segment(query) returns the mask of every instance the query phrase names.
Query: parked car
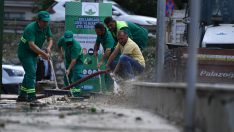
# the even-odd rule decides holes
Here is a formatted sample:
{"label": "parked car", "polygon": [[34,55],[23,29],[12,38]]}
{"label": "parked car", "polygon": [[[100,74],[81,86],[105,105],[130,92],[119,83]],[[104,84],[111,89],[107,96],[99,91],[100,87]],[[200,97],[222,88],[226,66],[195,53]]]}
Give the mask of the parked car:
{"label": "parked car", "polygon": [[126,21],[132,22],[139,25],[144,26],[156,26],[157,20],[156,18],[147,16],[136,15],[128,10],[123,8],[118,4],[115,2],[107,0],[103,1],[106,3],[111,3],[112,5],[112,15],[115,20]]}
{"label": "parked car", "polygon": [[[127,10],[122,8],[120,5],[113,1],[109,0],[103,0],[104,3],[111,3],[112,5],[112,14],[114,19],[119,20],[132,22],[142,26],[156,26],[157,20],[156,18],[147,16],[134,15],[134,14]],[[49,13],[50,11],[51,17],[51,21],[65,21],[65,2],[71,1],[75,1],[73,0],[55,0],[54,4],[52,4],[52,6],[48,8]]]}
{"label": "parked car", "polygon": [[10,94],[17,94],[18,92],[19,85],[22,83],[25,72],[22,66],[11,65],[7,64],[3,64],[2,67],[2,84],[1,93]]}

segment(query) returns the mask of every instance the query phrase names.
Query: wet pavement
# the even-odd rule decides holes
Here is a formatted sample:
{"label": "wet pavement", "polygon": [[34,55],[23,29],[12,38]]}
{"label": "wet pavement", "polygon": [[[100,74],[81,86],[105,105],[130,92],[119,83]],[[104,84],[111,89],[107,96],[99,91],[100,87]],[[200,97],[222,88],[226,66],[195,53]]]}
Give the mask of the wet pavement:
{"label": "wet pavement", "polygon": [[181,131],[179,128],[158,116],[149,111],[144,110],[132,107],[132,106],[122,103],[120,97],[116,97],[112,95],[106,96],[97,96],[82,100],[78,99],[71,99],[66,97],[60,96],[55,96],[48,98],[40,99],[43,105],[34,105],[27,103],[17,103],[13,100],[0,100],[0,132],[54,132],[52,131],[61,132],[127,132],[177,132]]}

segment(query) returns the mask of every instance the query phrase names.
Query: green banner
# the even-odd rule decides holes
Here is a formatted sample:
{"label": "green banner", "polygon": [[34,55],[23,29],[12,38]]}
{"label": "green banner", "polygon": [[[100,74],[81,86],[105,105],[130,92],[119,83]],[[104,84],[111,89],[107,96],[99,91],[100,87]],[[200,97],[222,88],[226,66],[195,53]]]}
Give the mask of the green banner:
{"label": "green banner", "polygon": [[[97,37],[95,32],[94,25],[99,22],[103,22],[104,18],[107,16],[111,16],[112,14],[112,5],[109,3],[105,3],[77,2],[67,2],[65,7],[66,7],[65,20],[66,30],[70,30],[74,32],[74,37],[81,45],[83,49],[84,59],[84,63],[83,76],[86,76],[94,73],[98,71],[97,67],[97,60],[93,55],[94,45],[96,41],[96,37]],[[83,91],[87,91],[98,92],[105,89],[105,84],[104,75],[103,75],[92,78],[82,84],[82,87]],[[98,50],[99,56],[98,58],[101,59],[101,58],[103,51],[102,47]],[[101,66],[102,71],[104,68],[104,66]]]}

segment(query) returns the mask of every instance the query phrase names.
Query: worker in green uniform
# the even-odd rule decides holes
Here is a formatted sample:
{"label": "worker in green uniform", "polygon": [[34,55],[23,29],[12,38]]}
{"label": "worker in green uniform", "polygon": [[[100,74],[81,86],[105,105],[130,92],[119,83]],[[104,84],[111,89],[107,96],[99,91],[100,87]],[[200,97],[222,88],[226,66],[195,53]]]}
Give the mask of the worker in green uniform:
{"label": "worker in green uniform", "polygon": [[[97,35],[96,44],[95,42],[94,49],[94,54],[97,59],[98,55],[98,51],[101,43],[104,51],[104,53],[101,59],[97,65],[97,68],[100,69],[100,67],[102,64],[106,64],[107,61],[112,52],[113,52],[116,45],[116,43],[114,39],[111,34],[111,32],[107,30],[105,26],[101,23],[96,23],[95,26],[95,31]],[[114,82],[111,78],[109,74],[105,74],[105,83],[107,88],[111,90],[112,90],[114,86]],[[118,56],[117,56],[114,61],[110,65],[111,68],[114,69],[118,61]]]}
{"label": "worker in green uniform", "polygon": [[[64,51],[64,60],[66,71],[64,78],[64,82],[65,86],[68,86],[69,82],[70,84],[82,78],[83,62],[83,56],[82,47],[81,47],[79,42],[76,41],[73,37],[73,32],[71,31],[65,31],[64,36],[62,36],[59,40],[57,44],[61,51]],[[72,88],[71,87],[71,92],[74,97],[82,96],[81,95],[81,89],[80,85],[77,85]]]}
{"label": "worker in green uniform", "polygon": [[119,30],[123,30],[127,33],[128,33],[129,38],[133,40],[139,47],[142,52],[147,45],[148,39],[148,31],[144,28],[133,23],[129,22],[121,21],[117,21],[115,20],[111,17],[106,17],[104,21],[106,25],[112,33],[112,34],[116,42],[117,40],[117,33]]}
{"label": "worker in green uniform", "polygon": [[[24,69],[25,73],[23,81],[19,91],[19,95],[17,101],[20,102],[27,102],[25,101],[31,102],[35,102],[36,100],[35,85],[36,75],[36,71],[37,57],[40,56],[47,60],[49,60],[49,53],[51,52],[51,48],[53,44],[52,35],[51,30],[48,24],[50,20],[50,16],[48,12],[46,11],[39,11],[37,15],[37,20],[27,25],[20,40],[17,51],[18,57]],[[46,52],[42,50],[41,50],[46,39],[47,39],[48,47],[47,45]]]}

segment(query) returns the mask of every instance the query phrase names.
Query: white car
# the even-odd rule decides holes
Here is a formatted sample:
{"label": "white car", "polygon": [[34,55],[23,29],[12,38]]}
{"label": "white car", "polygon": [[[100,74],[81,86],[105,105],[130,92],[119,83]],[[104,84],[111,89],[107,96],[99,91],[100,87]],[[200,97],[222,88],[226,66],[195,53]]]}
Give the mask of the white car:
{"label": "white car", "polygon": [[3,64],[2,67],[2,84],[3,88],[0,90],[2,90],[1,93],[10,94],[17,94],[18,92],[19,84],[21,84],[22,83],[25,72],[22,66],[11,65],[7,64]]}
{"label": "white car", "polygon": [[156,26],[157,22],[157,19],[153,17],[146,16],[136,15],[131,12],[127,10],[122,8],[120,5],[115,2],[106,0],[104,0],[104,3],[112,3],[112,16],[115,20],[126,21],[132,22],[139,25],[144,26]]}
{"label": "white car", "polygon": [[[121,8],[122,7],[115,2],[110,0],[103,0],[104,3],[112,3],[112,14],[114,19],[119,20],[132,22],[139,25],[144,26],[156,26],[157,20],[156,18],[152,17],[136,15],[132,14],[128,11],[125,10]],[[52,6],[48,8],[48,10],[51,14],[51,21],[65,21],[65,2],[71,1],[75,1],[73,0],[55,0],[54,4],[52,4]]]}
{"label": "white car", "polygon": [[202,42],[202,47],[205,48],[218,48],[233,49],[234,47],[234,37],[233,39],[234,33],[234,29],[233,24],[221,24],[217,26],[215,26],[211,25],[207,27],[206,28],[204,36]]}

